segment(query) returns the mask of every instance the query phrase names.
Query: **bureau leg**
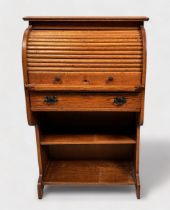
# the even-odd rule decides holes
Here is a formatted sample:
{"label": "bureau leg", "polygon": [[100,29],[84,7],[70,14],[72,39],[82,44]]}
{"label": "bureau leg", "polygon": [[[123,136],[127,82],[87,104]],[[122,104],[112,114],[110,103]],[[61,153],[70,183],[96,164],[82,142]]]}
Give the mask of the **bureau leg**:
{"label": "bureau leg", "polygon": [[44,184],[43,184],[42,180],[42,176],[39,176],[37,187],[38,197],[38,199],[42,199],[43,195]]}
{"label": "bureau leg", "polygon": [[136,175],[136,193],[137,199],[140,199],[140,184],[139,175]]}

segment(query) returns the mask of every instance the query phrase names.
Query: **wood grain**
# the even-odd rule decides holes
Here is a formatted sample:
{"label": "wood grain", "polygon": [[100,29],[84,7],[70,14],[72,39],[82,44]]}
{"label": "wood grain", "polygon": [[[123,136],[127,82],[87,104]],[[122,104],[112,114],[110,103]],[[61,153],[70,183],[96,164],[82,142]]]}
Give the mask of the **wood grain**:
{"label": "wood grain", "polygon": [[61,71],[62,73],[62,71],[66,72],[64,71],[71,72],[94,72],[98,71],[105,72],[120,72],[118,71],[123,72],[141,72],[142,70],[142,68],[140,67],[114,67],[116,66],[112,67],[108,66],[109,67],[52,67],[54,66],[50,67],[49,66],[43,67],[45,66],[37,67],[32,67],[32,66],[27,68],[29,72],[30,71]]}
{"label": "wood grain", "polygon": [[118,85],[94,85],[67,85],[63,86],[53,85],[40,84],[36,85],[29,84],[24,86],[31,91],[35,91],[40,92],[44,91],[46,92],[48,91],[53,92],[51,91],[60,92],[90,92],[88,91],[97,92],[128,92],[139,92],[143,90],[145,88],[141,86],[125,85],[124,86]]}
{"label": "wood grain", "polygon": [[[146,39],[146,33],[144,27],[141,27],[141,31],[143,38],[143,65],[142,80],[142,85],[145,87],[146,79],[146,74],[147,58],[147,53],[146,44],[147,46]],[[145,89],[144,90],[142,96],[141,105],[142,109],[141,107],[140,121],[140,125],[143,125],[144,121],[144,110],[145,94]]]}
{"label": "wood grain", "polygon": [[[101,110],[124,111],[139,111],[141,107],[139,106],[141,105],[140,98],[140,94],[131,94],[123,93],[119,94],[117,93],[103,94],[101,93],[97,94],[97,93],[93,94],[85,93],[87,94],[61,93],[57,94],[53,93],[40,93],[32,92],[31,94],[30,92],[31,106],[31,110],[34,111],[72,111],[85,110],[83,111],[90,110]],[[113,101],[116,96],[122,96],[126,97],[127,102],[125,104],[121,105],[115,105]],[[45,104],[44,100],[46,96],[56,96],[56,102],[52,104]]]}
{"label": "wood grain", "polygon": [[[141,34],[139,28],[134,28],[128,31],[125,27],[121,29],[103,30],[102,31],[96,30],[40,30],[32,30],[29,37],[28,46],[28,68],[33,71],[41,69],[46,67],[47,69],[51,68],[51,70],[60,67],[61,72],[65,68],[73,68],[76,72],[76,68],[84,68],[84,70],[90,70],[90,68],[94,68],[98,67],[98,71],[101,68],[112,68],[112,72],[115,68],[124,70],[124,67],[127,71],[131,71],[135,68],[141,70],[142,70],[142,57],[138,55],[142,55],[142,51],[143,47],[142,43]],[[96,56],[96,51],[98,53],[104,51],[113,51],[113,54],[110,53],[111,59],[107,59],[101,56]],[[119,51],[124,51],[124,57],[119,55]],[[68,57],[71,53],[71,58],[67,57],[67,53],[68,51]],[[129,51],[132,52],[134,51],[133,56]],[[76,56],[73,55],[76,50]],[[39,54],[43,51],[43,55]],[[87,52],[91,51],[89,55]],[[118,51],[117,54],[114,51]],[[52,54],[47,53],[51,52]],[[84,54],[86,55],[84,58]]]}
{"label": "wood grain", "polygon": [[[27,67],[27,43],[28,37],[32,27],[30,25],[25,31],[23,36],[22,47],[22,62],[23,72],[24,84],[28,84],[29,82]],[[25,89],[25,96],[26,104],[27,116],[27,120],[29,125],[35,125],[35,120],[33,115],[30,109],[30,101],[28,89]]]}
{"label": "wood grain", "polygon": [[[146,35],[143,23],[150,18],[144,17],[37,17],[32,16],[23,18],[29,21],[29,26],[24,33],[22,49],[22,55],[24,82],[27,110],[28,124],[36,126],[36,133],[37,151],[39,167],[39,175],[37,188],[38,192],[38,198],[42,199],[44,185],[101,185],[132,184],[136,186],[136,192],[137,198],[140,198],[139,158],[140,148],[140,125],[143,124],[144,110],[144,99],[146,75]],[[117,97],[125,97],[124,104],[117,105],[114,99]],[[51,100],[45,100],[51,98]]]}
{"label": "wood grain", "polygon": [[65,185],[63,184],[72,185],[81,185],[86,184],[97,185],[101,184],[102,185],[112,185],[119,184],[117,185],[124,184],[130,184],[128,185],[134,184],[134,181],[132,175],[132,169],[131,162],[121,161],[92,161],[94,160],[86,161],[74,161],[68,160],[70,161],[51,161],[47,171],[44,178],[44,183],[47,184],[52,184],[52,185],[56,184],[60,184]]}
{"label": "wood grain", "polygon": [[92,85],[94,89],[96,85],[105,86],[107,89],[107,86],[114,86],[112,85],[121,86],[141,86],[141,73],[139,72],[92,72],[94,73],[88,72],[73,72],[67,73],[69,72],[63,72],[37,71],[30,71],[29,74],[29,80],[30,84],[44,84],[48,85],[51,84],[63,87],[68,86],[73,86],[80,85],[87,86]]}
{"label": "wood grain", "polygon": [[139,167],[140,151],[140,120],[139,115],[137,119],[136,134],[136,151],[135,158],[136,156],[135,161],[135,179],[136,191],[136,195],[139,200],[140,198],[140,184],[139,171]]}
{"label": "wood grain", "polygon": [[91,21],[93,20],[98,21],[129,21],[148,21],[149,19],[148,17],[142,16],[27,16],[22,18],[24,19],[22,20],[31,21],[63,21],[67,20],[68,21],[86,21],[84,20]]}
{"label": "wood grain", "polygon": [[64,145],[73,144],[73,145],[78,144],[135,144],[136,142],[134,138],[129,136],[118,135],[110,134],[91,134],[84,133],[80,134],[55,134],[43,135],[41,141],[41,145],[58,145],[56,144],[62,145],[60,144]]}

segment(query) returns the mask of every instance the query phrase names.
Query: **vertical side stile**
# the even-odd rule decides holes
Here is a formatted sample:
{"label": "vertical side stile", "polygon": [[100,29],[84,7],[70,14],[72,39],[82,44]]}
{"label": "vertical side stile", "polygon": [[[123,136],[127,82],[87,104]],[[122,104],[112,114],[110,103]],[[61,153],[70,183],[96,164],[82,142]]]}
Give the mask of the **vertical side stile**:
{"label": "vertical side stile", "polygon": [[140,127],[139,116],[137,116],[136,131],[136,144],[135,159],[135,177],[136,181],[135,179],[136,183],[136,193],[138,200],[140,197],[140,184],[139,171],[139,167],[140,151]]}
{"label": "vertical side stile", "polygon": [[144,107],[145,91],[145,87],[146,73],[146,69],[147,57],[146,42],[146,35],[145,30],[143,26],[141,26],[142,41],[143,49],[143,66],[142,64],[143,68],[141,82],[141,83],[144,88],[143,92],[141,94],[141,106],[140,121],[140,125],[143,125],[144,119]]}
{"label": "vertical side stile", "polygon": [[32,29],[32,28],[31,24],[25,31],[23,36],[22,47],[22,61],[23,71],[24,85],[25,90],[26,106],[27,114],[28,124],[31,125],[35,125],[34,119],[32,113],[30,109],[30,101],[29,92],[27,88],[25,86],[26,85],[30,82],[28,80],[27,63],[27,46],[28,38],[29,34]]}

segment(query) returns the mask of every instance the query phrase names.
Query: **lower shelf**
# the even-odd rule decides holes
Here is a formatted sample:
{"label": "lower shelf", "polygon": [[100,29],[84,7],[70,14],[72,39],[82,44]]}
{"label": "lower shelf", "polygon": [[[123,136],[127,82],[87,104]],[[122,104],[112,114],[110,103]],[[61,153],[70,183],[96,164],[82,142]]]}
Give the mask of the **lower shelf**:
{"label": "lower shelf", "polygon": [[105,161],[99,160],[70,160],[67,161],[50,161],[44,177],[43,180],[44,184],[53,185],[57,184],[68,185],[114,185],[116,184],[121,185],[125,184],[127,185],[135,184],[132,171],[132,163],[129,161],[121,161],[103,160]]}

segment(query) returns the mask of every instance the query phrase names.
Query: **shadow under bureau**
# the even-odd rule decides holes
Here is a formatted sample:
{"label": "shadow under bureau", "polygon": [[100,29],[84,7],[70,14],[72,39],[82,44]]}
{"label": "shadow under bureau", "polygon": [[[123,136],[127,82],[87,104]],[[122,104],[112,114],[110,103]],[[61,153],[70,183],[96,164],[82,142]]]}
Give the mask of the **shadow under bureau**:
{"label": "shadow under bureau", "polygon": [[29,21],[29,25],[24,34],[22,48],[24,81],[28,121],[29,125],[34,125],[36,132],[36,138],[39,168],[38,191],[38,197],[42,199],[44,185],[69,185],[73,186],[78,185],[136,185],[136,190],[137,198],[140,198],[139,161],[140,131],[140,127],[143,123],[144,109],[144,102],[146,67],[146,38],[144,26],[144,21],[148,21],[148,17],[26,17],[23,19]]}

